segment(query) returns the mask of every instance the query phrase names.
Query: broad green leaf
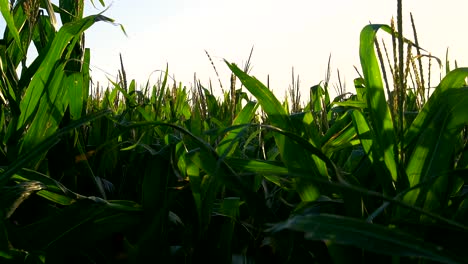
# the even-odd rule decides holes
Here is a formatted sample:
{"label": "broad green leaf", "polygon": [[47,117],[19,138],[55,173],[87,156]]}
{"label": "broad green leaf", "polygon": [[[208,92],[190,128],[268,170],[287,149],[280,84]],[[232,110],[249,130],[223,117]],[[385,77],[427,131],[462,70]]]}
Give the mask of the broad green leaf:
{"label": "broad green leaf", "polygon": [[305,111],[307,112],[294,113],[289,116],[294,126],[295,127],[302,128],[296,133],[311,143],[315,147],[320,148],[321,144],[322,134],[319,126],[316,121],[318,120],[313,116],[315,115],[310,111]]}
{"label": "broad green leaf", "polygon": [[47,92],[41,96],[35,115],[32,117],[32,121],[24,137],[21,145],[20,154],[30,151],[33,148],[43,140],[47,138],[57,131],[67,106],[68,99],[67,94],[69,92],[67,89],[63,89],[63,82],[65,65],[63,64],[57,66],[55,73],[48,84]]}
{"label": "broad green leaf", "polygon": [[109,114],[109,110],[103,110],[83,117],[78,120],[71,123],[67,126],[59,130],[49,137],[40,142],[35,148],[28,152],[24,153],[15,160],[5,171],[0,174],[0,187],[6,184],[7,181],[18,171],[23,168],[27,164],[34,161],[40,157],[48,150],[54,145],[58,143],[62,136],[79,127],[89,122],[97,119]]}
{"label": "broad green leaf", "polygon": [[[236,142],[236,138],[243,129],[244,128],[237,128],[237,129],[230,131],[221,141],[218,145],[217,152],[222,156],[230,156],[234,151],[239,142]],[[254,102],[248,102],[241,111],[238,115],[233,121],[232,126],[246,124],[250,123],[254,116],[257,108],[258,104]]]}
{"label": "broad green leaf", "polygon": [[65,77],[63,87],[68,87],[69,91],[68,93],[71,119],[76,120],[80,118],[83,111],[84,104],[89,93],[89,72],[90,50],[86,49],[83,63],[82,72],[74,72],[70,74]]}
{"label": "broad green leaf", "polygon": [[324,90],[321,85],[315,85],[310,88],[311,100],[312,108],[310,109],[314,112],[312,113],[316,114],[316,115],[321,113],[323,109],[322,100],[323,94],[324,96]]}
{"label": "broad green leaf", "polygon": [[[418,128],[419,130],[418,137],[414,142],[406,170],[409,179],[410,187],[421,186],[405,194],[403,200],[409,204],[419,206],[435,212],[443,210],[449,205],[448,196],[453,188],[452,184],[454,180],[449,172],[454,169],[455,162],[452,157],[454,155],[459,136],[463,129],[468,123],[468,113],[465,108],[468,103],[468,88],[464,87],[460,88],[460,84],[452,83],[453,87],[447,86],[438,86],[441,92],[433,94],[421,112],[413,123],[414,127],[408,131],[408,135],[412,137]],[[459,69],[458,73],[468,77],[468,69]],[[445,78],[457,78],[457,75],[448,74]],[[442,80],[441,85],[447,83]]]}
{"label": "broad green leaf", "polygon": [[234,64],[229,63],[226,61],[227,64],[233,73],[241,80],[243,84],[256,98],[259,102],[263,109],[269,116],[272,125],[282,128],[286,128],[293,129],[291,122],[289,119],[288,114],[281,104],[270,90],[259,81],[255,78],[248,75],[241,70]]}
{"label": "broad green leaf", "polygon": [[0,190],[1,190],[0,199],[0,210],[6,210],[0,214],[6,219],[10,218],[11,216],[20,205],[22,203],[34,193],[46,188],[46,186],[40,182],[36,181],[26,181],[24,182],[18,183],[13,186],[3,186]]}
{"label": "broad green leaf", "polygon": [[352,111],[351,114],[353,121],[354,126],[357,132],[363,148],[371,161],[373,161],[372,148],[374,141],[374,136],[371,131],[370,127],[367,121],[362,113],[358,111]]}
{"label": "broad green leaf", "polygon": [[39,67],[37,72],[33,77],[28,87],[20,104],[21,114],[18,120],[17,129],[23,128],[37,109],[39,102],[45,93],[50,97],[55,98],[58,91],[55,91],[55,94],[50,91],[48,86],[50,83],[52,78],[58,73],[57,68],[70,42],[74,42],[82,33],[96,22],[99,21],[103,21],[112,22],[109,18],[99,15],[92,16],[70,23],[63,26],[56,35],[46,56]]}
{"label": "broad green leaf", "polygon": [[76,200],[70,197],[50,191],[46,190],[41,190],[43,191],[40,191],[36,194],[50,201],[60,205],[70,205],[76,201]]}
{"label": "broad green leaf", "polygon": [[198,217],[199,226],[203,229],[204,227],[205,215],[204,214],[204,204],[201,202],[203,201],[201,184],[202,186],[202,177],[200,174],[200,169],[192,160],[188,158],[185,152],[180,158],[180,160],[184,160],[184,164],[186,165],[186,173],[189,178],[191,185],[191,189]]}
{"label": "broad green leaf", "polygon": [[[271,125],[286,131],[293,132],[298,132],[286,111],[270,90],[255,78],[250,76],[241,70],[234,64],[226,62],[233,73],[240,79],[242,83],[256,98],[259,102],[262,108],[267,114]],[[285,135],[275,134],[275,141],[281,155],[281,158],[289,169],[311,167],[313,174],[309,177],[328,177],[328,172],[324,163],[313,157],[302,148],[302,146],[284,136]],[[299,194],[304,201],[313,201],[319,197],[319,191],[316,186],[309,183],[299,184]]]}
{"label": "broad green leaf", "polygon": [[355,139],[357,135],[356,130],[352,125],[351,115],[347,111],[343,116],[336,120],[334,124],[332,125],[321,139],[321,143],[322,149],[325,154],[330,157],[331,154],[345,148],[353,146],[357,143]]}
{"label": "broad green leaf", "polygon": [[11,233],[11,242],[21,248],[43,248],[41,249],[55,248],[60,245],[67,245],[68,250],[75,248],[79,248],[81,243],[88,243],[92,241],[96,241],[110,235],[115,232],[121,232],[130,228],[136,228],[141,222],[141,218],[142,208],[135,203],[127,202],[122,203],[118,201],[110,202],[90,197],[90,199],[83,199],[71,205],[61,209],[59,214],[54,214],[42,220],[29,225],[14,228]]}
{"label": "broad green leaf", "polygon": [[[45,258],[42,254],[42,256],[33,256],[35,255],[21,250],[15,249],[11,249],[7,247],[3,249],[0,249],[0,261],[7,264],[14,263],[23,263],[26,258],[31,263],[45,264]],[[33,262],[36,257],[36,262]],[[8,242],[7,240],[4,241]]]}
{"label": "broad green leaf", "polygon": [[18,46],[21,53],[21,54],[25,54],[23,45],[19,35],[19,32],[14,22],[14,18],[12,14],[10,12],[10,4],[8,0],[0,0],[0,10],[4,18],[8,28],[11,32],[15,41]]}
{"label": "broad green leaf", "polygon": [[[332,172],[337,173],[337,169],[333,162],[322,152],[322,150],[316,147],[311,143],[300,136],[294,133],[287,131],[281,129],[273,126],[267,125],[262,125],[262,127],[275,132],[283,135],[288,138],[289,141],[301,146],[301,151],[309,154],[310,155],[314,155],[314,158],[319,158],[320,162],[326,165],[325,168],[329,168]],[[287,167],[291,170],[298,169],[302,170],[304,169],[312,171],[315,167],[307,166],[301,167]],[[322,180],[328,180],[328,178],[318,177]]]}
{"label": "broad green leaf", "polygon": [[36,194],[52,202],[62,205],[70,205],[78,199],[82,199],[85,197],[71,191],[64,186],[59,182],[47,176],[36,171],[26,169],[22,169],[16,174],[11,179],[19,183],[30,182],[39,182],[45,185],[44,189],[38,191]]}
{"label": "broad green leaf", "polygon": [[441,95],[450,89],[455,89],[463,87],[465,83],[465,79],[468,75],[468,68],[459,68],[450,72],[444,77],[418,115],[415,119],[410,127],[405,134],[404,139],[404,148],[406,148],[416,140],[421,132],[432,120],[434,116],[437,112],[439,107],[446,103],[441,97],[445,96]]}
{"label": "broad green leaf", "polygon": [[388,178],[385,173],[386,168],[384,165],[382,156],[375,155],[376,149],[375,148],[376,141],[376,137],[364,115],[360,111],[354,110],[351,113],[353,123],[359,138],[362,146],[368,158],[372,164],[376,164],[378,165],[373,167],[377,170],[377,174],[379,178],[379,181],[382,185],[385,194],[390,195],[394,193],[392,182],[387,180]]}
{"label": "broad green leaf", "polygon": [[[120,123],[126,129],[130,129],[140,127],[147,127],[151,126],[158,127],[169,127],[182,133],[190,139],[194,148],[185,153],[186,157],[185,162],[188,170],[193,170],[196,175],[195,168],[186,161],[190,160],[198,169],[200,169],[206,173],[206,179],[198,179],[202,185],[207,184],[200,187],[200,191],[195,193],[201,193],[201,198],[203,201],[203,192],[209,192],[211,191],[208,186],[221,184],[232,191],[245,200],[252,214],[263,217],[268,213],[262,202],[262,197],[252,191],[251,186],[233,170],[225,160],[219,158],[215,150],[205,141],[196,136],[186,129],[180,126],[168,123],[156,122],[136,122],[132,123]],[[203,175],[201,171],[199,175]]]}
{"label": "broad green leaf", "polygon": [[385,98],[385,93],[379,64],[375,54],[374,45],[377,31],[382,28],[389,31],[389,27],[385,25],[371,25],[366,26],[361,32],[360,39],[360,57],[364,78],[366,91],[366,95],[369,112],[371,126],[375,136],[374,147],[374,154],[383,158],[392,180],[395,182],[398,180],[398,174],[396,154],[395,134],[393,124],[392,117]]}
{"label": "broad green leaf", "polygon": [[283,222],[274,225],[267,231],[272,232],[279,232],[283,230],[291,230],[304,232],[307,239],[314,240],[321,240],[333,242],[339,244],[354,246],[366,250],[393,256],[399,256],[420,257],[439,262],[446,263],[458,263],[463,260],[463,256],[457,256],[442,248],[424,241],[424,239],[404,232],[397,229],[369,223],[351,218],[334,215],[323,215],[296,215]]}
{"label": "broad green leaf", "polygon": [[359,109],[363,109],[367,108],[367,103],[363,101],[358,101],[350,99],[347,100],[343,102],[333,102],[334,105],[350,107],[358,108]]}
{"label": "broad green leaf", "polygon": [[267,161],[262,160],[246,159],[232,158],[228,158],[227,161],[231,166],[237,170],[242,171],[248,171],[255,172],[261,174],[274,174],[285,175],[288,173],[288,169],[284,165],[279,162]]}

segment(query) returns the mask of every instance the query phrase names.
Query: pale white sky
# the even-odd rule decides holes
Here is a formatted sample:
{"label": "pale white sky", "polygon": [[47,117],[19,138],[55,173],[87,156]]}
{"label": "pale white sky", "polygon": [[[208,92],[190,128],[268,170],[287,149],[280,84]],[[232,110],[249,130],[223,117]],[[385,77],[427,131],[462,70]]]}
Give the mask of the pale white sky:
{"label": "pale white sky", "polygon": [[[219,89],[218,80],[204,50],[210,53],[219,72],[225,89],[229,87],[229,71],[221,59],[237,63],[242,66],[246,61],[252,46],[254,46],[251,74],[266,83],[267,74],[270,74],[270,85],[281,99],[291,82],[291,67],[295,68],[295,75],[300,74],[300,86],[305,98],[308,94],[308,88],[324,79],[329,55],[332,54],[332,84],[336,82],[336,69],[338,68],[347,85],[348,90],[352,90],[353,79],[357,77],[353,65],[359,66],[359,35],[362,28],[370,22],[389,24],[392,16],[396,16],[396,0],[291,0],[287,1],[271,0],[176,0],[166,1],[144,0],[137,1],[123,0],[105,1],[109,7],[105,14],[125,26],[128,38],[121,32],[120,28],[100,22],[87,31],[86,45],[91,48],[93,77],[103,82],[105,78],[102,69],[114,78],[120,66],[118,53],[122,53],[129,80],[135,78],[140,85],[144,85],[154,70],[164,70],[168,62],[170,74],[189,88],[193,82],[194,71],[205,86],[210,78],[215,88]],[[468,9],[468,0],[413,0],[403,2],[405,35],[412,40],[412,32],[410,27],[409,12],[413,13],[421,46],[444,60],[447,47],[452,61],[456,59],[459,66],[468,65],[468,56],[466,26],[466,13]],[[101,12],[102,8],[96,9],[87,1],[86,14]],[[99,0],[94,0],[99,8]],[[158,74],[151,79],[155,80]]]}

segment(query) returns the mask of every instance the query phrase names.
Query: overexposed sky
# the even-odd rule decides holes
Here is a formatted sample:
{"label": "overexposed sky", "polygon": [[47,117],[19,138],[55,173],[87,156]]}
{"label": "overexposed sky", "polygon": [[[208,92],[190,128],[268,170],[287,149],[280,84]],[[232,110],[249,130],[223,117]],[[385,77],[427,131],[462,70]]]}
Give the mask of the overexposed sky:
{"label": "overexposed sky", "polygon": [[[169,73],[185,86],[191,87],[195,71],[202,84],[208,85],[210,78],[215,89],[220,89],[217,78],[205,51],[209,52],[220,74],[225,90],[229,85],[229,70],[222,60],[226,59],[242,66],[246,61],[253,45],[252,74],[265,83],[270,74],[270,85],[281,100],[291,83],[291,68],[294,67],[295,75],[300,75],[300,85],[304,98],[308,93],[308,88],[324,79],[329,55],[332,55],[332,84],[336,82],[338,68],[349,90],[352,91],[353,79],[357,77],[353,66],[359,66],[359,35],[362,28],[370,22],[389,24],[392,16],[396,17],[396,0],[330,0],[326,1],[304,0],[281,1],[277,0],[176,0],[166,1],[144,0],[135,1],[125,0],[105,0],[108,9],[104,14],[125,26],[128,37],[123,34],[119,27],[100,22],[87,31],[86,44],[92,51],[92,74],[96,80],[106,83],[105,72],[113,80],[120,66],[118,53],[122,53],[128,79],[136,79],[140,85],[144,85],[153,71],[162,70],[169,64]],[[451,61],[456,59],[459,66],[468,66],[467,34],[465,30],[467,25],[465,17],[468,10],[468,0],[412,0],[403,2],[405,36],[412,39],[409,15],[412,11],[416,23],[420,45],[443,60],[448,46]],[[92,14],[102,11],[98,0],[94,0],[98,10],[87,1],[86,14]],[[154,73],[151,80],[156,80],[159,75]]]}

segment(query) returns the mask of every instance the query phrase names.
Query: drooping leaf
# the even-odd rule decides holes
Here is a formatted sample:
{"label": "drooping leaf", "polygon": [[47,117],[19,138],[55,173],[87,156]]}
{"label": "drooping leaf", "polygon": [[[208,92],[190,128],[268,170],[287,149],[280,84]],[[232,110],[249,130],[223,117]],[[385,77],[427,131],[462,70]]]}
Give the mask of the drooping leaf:
{"label": "drooping leaf", "polygon": [[453,255],[449,251],[438,246],[424,241],[424,239],[418,237],[396,229],[382,226],[365,222],[351,218],[334,215],[323,215],[296,215],[283,222],[274,225],[267,231],[272,232],[278,232],[284,230],[291,230],[304,232],[307,239],[329,241],[339,244],[348,245],[383,254],[394,256],[401,256],[420,257],[444,263],[459,263],[464,257]]}

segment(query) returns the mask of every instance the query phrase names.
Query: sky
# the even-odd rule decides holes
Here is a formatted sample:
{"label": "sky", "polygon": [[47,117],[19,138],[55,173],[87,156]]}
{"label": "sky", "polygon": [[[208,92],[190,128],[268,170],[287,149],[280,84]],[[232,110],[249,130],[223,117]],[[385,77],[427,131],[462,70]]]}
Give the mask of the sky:
{"label": "sky", "polygon": [[[396,17],[396,0],[330,0],[326,1],[304,0],[281,1],[277,0],[176,0],[166,1],[144,0],[135,1],[125,0],[105,0],[106,8],[101,7],[98,0],[94,0],[96,8],[87,0],[85,14],[96,14],[107,8],[104,14],[124,26],[127,36],[116,26],[102,22],[96,24],[86,32],[86,44],[91,50],[91,69],[94,80],[106,85],[108,78],[114,80],[120,65],[119,56],[121,52],[128,79],[135,79],[139,85],[145,85],[148,80],[154,83],[168,63],[169,75],[189,88],[194,82],[194,72],[203,85],[207,86],[210,79],[216,92],[220,92],[218,80],[205,50],[209,53],[220,75],[224,88],[228,88],[230,72],[223,60],[236,63],[242,67],[246,62],[253,46],[250,73],[265,83],[269,74],[270,86],[279,97],[283,97],[291,83],[293,66],[295,76],[299,75],[301,93],[307,94],[310,87],[324,81],[330,54],[332,72],[331,85],[337,84],[337,69],[348,91],[352,91],[353,79],[358,76],[353,66],[359,67],[359,34],[363,27],[370,23],[389,24],[392,16]],[[412,36],[409,12],[413,14],[421,47],[444,60],[447,48],[449,48],[449,59],[457,61],[459,66],[468,65],[468,57],[466,25],[466,13],[468,9],[468,0],[413,0],[403,1],[404,35]]]}

